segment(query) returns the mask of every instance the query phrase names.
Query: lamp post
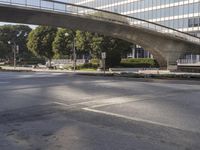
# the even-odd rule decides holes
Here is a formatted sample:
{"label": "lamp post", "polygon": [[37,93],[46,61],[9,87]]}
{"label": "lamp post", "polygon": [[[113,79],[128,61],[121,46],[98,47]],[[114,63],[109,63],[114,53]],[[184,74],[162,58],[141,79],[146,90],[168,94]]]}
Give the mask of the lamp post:
{"label": "lamp post", "polygon": [[13,43],[12,41],[8,41],[8,44],[11,45],[13,54],[13,65],[15,70],[16,68],[16,55],[19,51],[19,46],[17,45],[16,44],[13,40]]}
{"label": "lamp post", "polygon": [[[75,73],[76,69],[76,48],[75,44],[76,42],[76,38],[74,34],[73,37],[73,70]],[[69,33],[65,33],[65,36],[68,37],[69,35]]]}
{"label": "lamp post", "polygon": [[[20,53],[19,52],[19,45],[17,45],[15,41],[16,39],[17,38],[22,34],[22,31],[19,31],[17,35],[16,36],[16,37],[15,37],[9,41],[8,42],[9,45],[11,45],[13,54],[13,64],[15,70],[16,68],[16,54]],[[28,36],[26,34],[23,36]]]}

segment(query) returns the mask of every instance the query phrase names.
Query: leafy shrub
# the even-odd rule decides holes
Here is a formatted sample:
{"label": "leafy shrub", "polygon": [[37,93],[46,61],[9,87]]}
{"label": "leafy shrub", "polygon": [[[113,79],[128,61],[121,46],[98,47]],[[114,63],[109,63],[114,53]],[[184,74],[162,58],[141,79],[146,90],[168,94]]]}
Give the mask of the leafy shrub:
{"label": "leafy shrub", "polygon": [[144,68],[155,67],[159,67],[158,62],[157,64],[156,60],[148,58],[139,58],[135,59],[129,58],[131,59],[123,59],[120,64],[121,67],[132,68],[140,68],[140,67]]}
{"label": "leafy shrub", "polygon": [[90,63],[86,63],[84,64],[78,65],[77,64],[76,69],[80,70],[81,69],[97,69],[99,65],[97,64]]}
{"label": "leafy shrub", "polygon": [[32,58],[28,59],[24,59],[22,60],[17,64],[22,65],[31,65],[44,64],[46,63],[45,59],[39,58]]}
{"label": "leafy shrub", "polygon": [[98,65],[100,64],[100,60],[98,59],[92,59],[91,58],[90,63]]}

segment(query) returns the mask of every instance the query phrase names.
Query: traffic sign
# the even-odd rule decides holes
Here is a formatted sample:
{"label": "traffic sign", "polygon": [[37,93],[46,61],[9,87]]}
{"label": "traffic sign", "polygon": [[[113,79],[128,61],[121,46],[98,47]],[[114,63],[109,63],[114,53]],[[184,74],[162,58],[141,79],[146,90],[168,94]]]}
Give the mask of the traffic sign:
{"label": "traffic sign", "polygon": [[102,52],[102,59],[106,59],[106,52]]}

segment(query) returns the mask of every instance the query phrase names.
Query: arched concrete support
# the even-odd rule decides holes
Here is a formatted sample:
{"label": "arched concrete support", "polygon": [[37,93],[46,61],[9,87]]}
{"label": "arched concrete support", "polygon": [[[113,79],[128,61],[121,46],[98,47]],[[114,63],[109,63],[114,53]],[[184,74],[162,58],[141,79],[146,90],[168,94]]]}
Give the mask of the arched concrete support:
{"label": "arched concrete support", "polygon": [[47,25],[75,29],[92,32],[96,32],[105,35],[114,37],[128,41],[141,46],[145,49],[150,51],[163,69],[164,68],[168,65],[175,65],[178,58],[187,52],[192,51],[200,54],[200,44],[193,43],[189,41],[176,37],[172,35],[160,33],[153,30],[147,29],[143,27],[131,26],[127,24],[122,24],[118,22],[111,21],[107,21],[95,19],[88,16],[82,16],[69,14],[65,14],[57,12],[46,11],[33,8],[27,8],[12,6],[0,5],[0,21],[8,22],[21,23],[41,25]]}

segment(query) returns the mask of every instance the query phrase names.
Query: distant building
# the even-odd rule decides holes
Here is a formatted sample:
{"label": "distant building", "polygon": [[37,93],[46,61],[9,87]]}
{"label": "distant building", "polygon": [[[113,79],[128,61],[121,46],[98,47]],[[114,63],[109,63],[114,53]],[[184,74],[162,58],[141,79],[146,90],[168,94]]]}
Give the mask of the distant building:
{"label": "distant building", "polygon": [[[105,10],[118,13],[123,14],[134,17],[139,18],[153,22],[182,31],[195,35],[200,37],[200,0],[68,0],[68,2],[87,6]],[[131,57],[131,56],[136,58],[141,57],[151,57],[153,56],[149,54],[140,47],[136,46],[133,50],[134,54],[130,54],[129,57]]]}

